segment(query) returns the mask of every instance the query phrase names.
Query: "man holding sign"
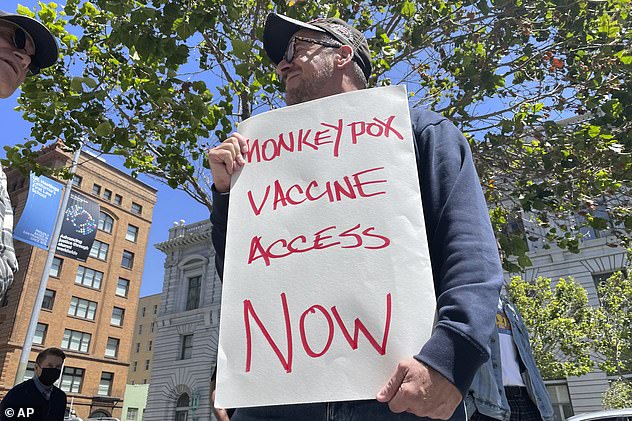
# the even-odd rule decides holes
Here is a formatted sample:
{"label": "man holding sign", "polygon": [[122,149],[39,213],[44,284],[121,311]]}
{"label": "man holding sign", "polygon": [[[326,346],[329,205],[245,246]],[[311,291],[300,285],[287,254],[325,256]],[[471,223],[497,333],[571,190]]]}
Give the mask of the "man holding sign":
{"label": "man holding sign", "polygon": [[[462,400],[479,366],[489,358],[488,342],[491,334],[502,273],[487,209],[467,141],[448,120],[432,112],[413,109],[410,113],[414,146],[410,145],[408,158],[414,157],[416,168],[397,168],[399,162],[391,162],[392,156],[373,157],[384,161],[329,182],[315,194],[316,180],[284,187],[279,180],[269,183],[264,192],[249,190],[247,195],[252,212],[243,214],[261,218],[291,207],[305,209],[315,201],[343,202],[358,197],[376,199],[386,197],[388,189],[397,189],[387,165],[407,176],[398,178],[404,185],[409,171],[418,177],[423,209],[418,211],[422,230],[408,229],[408,223],[414,215],[393,212],[379,216],[397,230],[398,225],[412,248],[427,238],[436,303],[436,322],[429,338],[404,338],[417,344],[412,355],[385,369],[394,374],[375,389],[376,400],[352,400],[349,393],[339,397],[345,402],[315,402],[302,398],[293,401],[311,403],[238,408],[231,420],[312,420],[329,419],[378,420],[431,418],[465,420]],[[356,226],[341,232],[333,225],[316,232],[312,248],[302,248],[307,241],[305,236],[278,240],[266,248],[259,242],[263,237],[254,236],[250,251],[226,249],[229,192],[234,173],[243,186],[244,166],[263,165],[289,151],[288,139],[298,139],[305,149],[289,158],[311,169],[317,165],[307,152],[316,156],[324,144],[332,144],[334,157],[362,146],[356,138],[363,134],[394,142],[405,137],[394,116],[373,118],[371,123],[356,121],[344,127],[351,132],[342,142],[343,120],[321,122],[321,130],[306,141],[309,131],[279,135],[276,148],[272,138],[250,139],[237,133],[209,152],[208,157],[214,181],[212,221],[217,270],[222,276],[226,257],[228,270],[238,253],[248,253],[248,266],[274,267],[281,257],[288,260],[316,249],[323,255],[340,253],[356,246],[345,242],[350,236],[365,242],[364,248],[383,258],[391,250],[401,250],[391,236],[374,227]],[[303,113],[320,111],[305,102],[346,93],[336,103],[348,100],[349,116],[363,107],[354,92],[364,89],[371,74],[370,51],[362,33],[340,20],[331,18],[304,23],[278,14],[270,14],[267,19],[263,39],[265,49],[285,83],[287,104]],[[357,351],[359,329],[379,354],[385,355],[392,305],[394,317],[423,304],[389,292],[374,312],[387,314],[383,337],[375,335],[355,318],[355,338],[351,337],[340,306],[325,307],[318,304],[307,309],[300,318],[300,335],[306,353],[315,360],[321,357],[341,335]],[[242,300],[247,341],[251,340],[251,330],[258,328],[278,357],[288,375],[292,372],[291,334],[289,294],[281,293],[289,348],[285,353],[279,345],[279,332],[263,320],[254,298]],[[316,313],[329,323],[328,343],[319,347],[311,344],[305,330],[307,317]],[[231,222],[232,237],[263,220],[240,218]],[[231,272],[231,285],[236,280],[256,284],[261,279]],[[323,217],[319,212],[287,220],[288,225]],[[220,334],[220,362],[230,358],[221,343],[231,337],[223,330]],[[421,269],[399,275],[417,278],[420,283],[430,278]],[[235,309],[226,307],[223,296],[222,319],[234,316]],[[429,322],[409,317],[403,324],[410,327]],[[393,255],[392,266],[419,267],[408,261],[403,266]],[[249,372],[252,355],[248,347],[245,372]],[[384,102],[398,97],[384,91]],[[318,171],[332,173],[340,168],[328,169],[323,165]],[[267,404],[290,401],[272,397]],[[349,285],[357,283],[353,277],[342,277]],[[328,273],[319,274],[325,286]],[[410,239],[411,232],[425,238]],[[360,360],[355,370],[365,370]],[[238,190],[233,178],[232,195]],[[311,389],[316,384],[304,384],[304,389]],[[348,285],[338,285],[341,291]],[[397,306],[406,303],[404,310]]]}

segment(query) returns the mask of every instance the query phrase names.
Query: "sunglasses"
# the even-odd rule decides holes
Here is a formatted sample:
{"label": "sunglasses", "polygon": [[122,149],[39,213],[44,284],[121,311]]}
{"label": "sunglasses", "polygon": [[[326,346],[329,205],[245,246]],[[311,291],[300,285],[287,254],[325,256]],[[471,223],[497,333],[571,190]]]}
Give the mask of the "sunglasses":
{"label": "sunglasses", "polygon": [[291,63],[294,57],[295,53],[295,45],[297,40],[314,44],[320,45],[331,48],[340,48],[343,44],[336,42],[332,42],[320,40],[299,36],[294,36],[290,41],[286,50],[283,58],[287,63]]}
{"label": "sunglasses", "polygon": [[[28,35],[23,29],[17,26],[11,25],[11,28],[7,27],[0,27],[0,32],[11,33],[11,41],[15,49],[21,50],[25,50]],[[39,73],[40,69],[35,63],[35,57],[32,55],[30,55],[31,59],[31,63],[29,67],[30,72],[34,75]]]}

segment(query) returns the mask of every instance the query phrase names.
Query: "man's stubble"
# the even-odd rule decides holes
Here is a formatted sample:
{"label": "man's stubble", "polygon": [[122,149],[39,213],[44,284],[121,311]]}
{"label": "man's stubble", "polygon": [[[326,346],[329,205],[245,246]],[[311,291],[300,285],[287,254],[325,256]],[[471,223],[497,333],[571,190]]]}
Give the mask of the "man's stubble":
{"label": "man's stubble", "polygon": [[313,75],[313,77],[307,80],[303,79],[301,84],[293,88],[286,90],[285,96],[286,104],[289,105],[293,105],[330,95],[323,89],[334,75],[334,62],[327,57],[321,60],[322,65]]}

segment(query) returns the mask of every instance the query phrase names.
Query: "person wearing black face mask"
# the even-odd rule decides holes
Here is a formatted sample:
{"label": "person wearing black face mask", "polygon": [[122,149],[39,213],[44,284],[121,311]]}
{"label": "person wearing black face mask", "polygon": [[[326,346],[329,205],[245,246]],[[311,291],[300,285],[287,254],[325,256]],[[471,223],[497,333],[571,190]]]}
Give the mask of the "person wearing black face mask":
{"label": "person wearing black face mask", "polygon": [[65,356],[64,352],[57,348],[48,348],[38,354],[35,365],[35,374],[32,379],[23,382],[11,389],[0,403],[0,421],[6,421],[18,419],[26,419],[30,421],[63,421],[67,402],[66,394],[53,384],[59,379]]}

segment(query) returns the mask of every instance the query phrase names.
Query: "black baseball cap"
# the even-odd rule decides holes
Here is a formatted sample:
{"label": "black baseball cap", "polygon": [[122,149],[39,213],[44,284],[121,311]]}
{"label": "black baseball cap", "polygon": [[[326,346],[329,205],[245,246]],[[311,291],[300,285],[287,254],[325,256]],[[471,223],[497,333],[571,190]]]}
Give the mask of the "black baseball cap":
{"label": "black baseball cap", "polygon": [[26,16],[10,13],[0,10],[0,20],[8,21],[18,26],[31,36],[35,45],[35,54],[32,58],[31,69],[34,74],[40,69],[49,67],[57,61],[58,55],[58,46],[55,38],[47,28],[43,24],[36,20]]}
{"label": "black baseball cap", "polygon": [[371,76],[372,69],[371,62],[371,54],[366,39],[362,33],[342,20],[337,18],[321,18],[313,20],[309,22],[304,22],[282,15],[274,13],[270,13],[267,17],[264,30],[263,39],[264,48],[269,58],[276,64],[282,60],[290,40],[295,33],[301,29],[307,29],[328,34],[344,45],[348,45],[352,47],[355,59],[367,79]]}

